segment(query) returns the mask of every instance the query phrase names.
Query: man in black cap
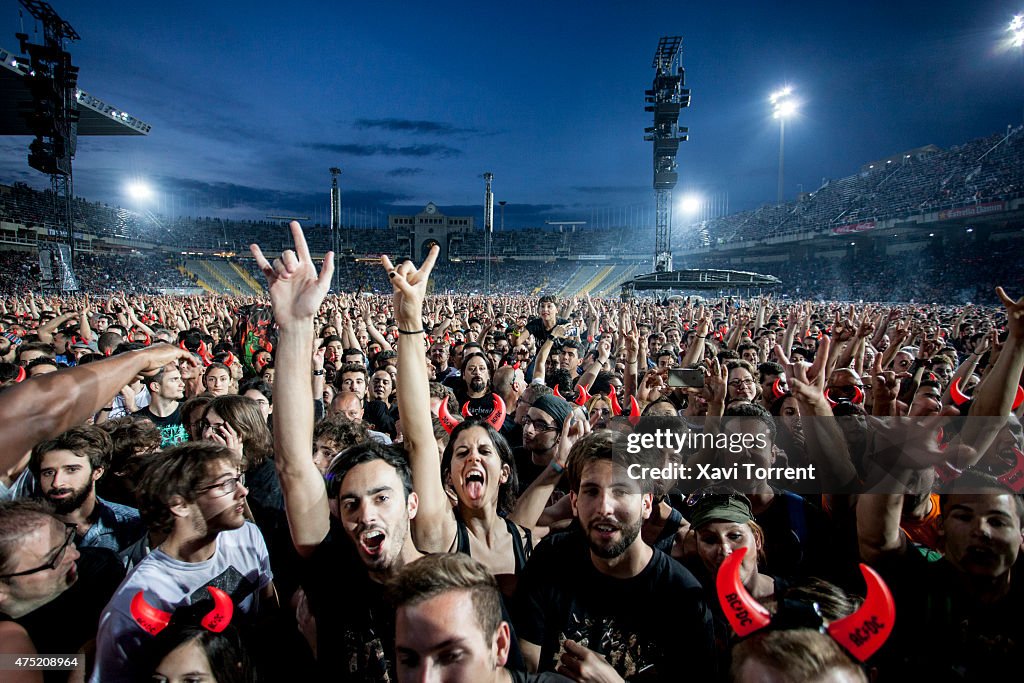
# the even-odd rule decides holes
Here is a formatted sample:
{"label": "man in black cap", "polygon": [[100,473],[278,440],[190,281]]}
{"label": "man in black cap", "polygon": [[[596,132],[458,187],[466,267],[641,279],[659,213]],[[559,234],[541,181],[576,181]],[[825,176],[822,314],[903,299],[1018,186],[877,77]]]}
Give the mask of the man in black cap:
{"label": "man in black cap", "polygon": [[523,446],[514,451],[519,476],[521,489],[525,489],[550,462],[558,446],[565,420],[571,415],[572,406],[563,399],[552,395],[544,395],[534,401],[522,422],[523,430]]}

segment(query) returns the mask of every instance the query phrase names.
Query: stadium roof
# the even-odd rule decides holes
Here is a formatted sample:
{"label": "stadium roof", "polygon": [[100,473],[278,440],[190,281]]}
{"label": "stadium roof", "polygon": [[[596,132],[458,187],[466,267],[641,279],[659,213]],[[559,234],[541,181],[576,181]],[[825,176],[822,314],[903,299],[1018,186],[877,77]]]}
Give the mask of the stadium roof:
{"label": "stadium roof", "polygon": [[[31,107],[32,97],[28,82],[30,69],[25,58],[0,47],[0,95],[0,135],[35,135],[22,113],[24,109]],[[76,89],[76,98],[80,115],[77,130],[77,135],[100,136],[129,135],[148,135],[151,129],[150,125],[82,90]]]}

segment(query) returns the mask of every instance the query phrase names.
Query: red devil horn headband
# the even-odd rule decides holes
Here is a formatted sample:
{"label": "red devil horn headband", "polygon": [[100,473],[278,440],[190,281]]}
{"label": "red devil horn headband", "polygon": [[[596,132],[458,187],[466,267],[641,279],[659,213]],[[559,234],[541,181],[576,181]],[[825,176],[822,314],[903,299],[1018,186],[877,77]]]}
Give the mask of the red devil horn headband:
{"label": "red devil horn headband", "polygon": [[641,415],[640,407],[635,396],[630,396],[630,403],[631,405],[629,419],[630,423],[635,426],[639,422]]}
{"label": "red devil horn headband", "polygon": [[461,421],[451,415],[447,405],[449,399],[443,396],[438,408],[438,417],[442,426],[449,435],[454,430]]}
{"label": "red devil horn headband", "polygon": [[504,423],[507,410],[506,405],[502,398],[497,393],[492,393],[493,403],[493,407],[492,411],[486,420],[495,430],[500,430]]}
{"label": "red devil horn headband", "polygon": [[728,556],[719,567],[716,580],[716,587],[720,603],[727,620],[738,636],[744,637],[768,626],[771,620],[770,612],[753,598],[745,588],[740,579],[740,566],[748,548],[738,548]]}
{"label": "red devil horn headband", "polygon": [[1024,489],[1024,452],[1014,446],[1013,451],[1015,458],[1015,464],[1013,469],[998,477],[999,481],[1010,488],[1016,493],[1021,493]]}
{"label": "red devil horn headband", "polygon": [[591,396],[584,385],[580,384],[577,388],[578,389],[576,399],[575,397],[574,401],[577,405],[582,406],[591,398]]}
{"label": "red devil horn headband", "polygon": [[[152,606],[146,600],[143,591],[139,591],[133,598],[130,605],[131,615],[141,628],[151,635],[156,635],[166,628],[171,622],[172,614]],[[234,610],[234,605],[230,596],[222,590],[212,586],[207,587],[215,606],[202,619],[200,623],[203,627],[212,632],[218,633],[226,629],[232,618]]]}
{"label": "red devil horn headband", "polygon": [[771,387],[773,398],[775,401],[782,397],[786,393],[786,389],[782,384],[782,378],[778,377],[773,383]]}
{"label": "red devil horn headband", "polygon": [[888,587],[876,571],[864,564],[859,565],[867,587],[867,594],[863,604],[856,612],[831,623],[826,629],[827,633],[856,659],[862,662],[866,661],[882,646],[892,633],[895,620],[895,606],[893,597]]}
{"label": "red devil horn headband", "polygon": [[[891,634],[895,620],[895,606],[893,598],[887,586],[878,574],[868,566],[861,564],[860,569],[867,586],[867,595],[862,605],[856,612],[833,622],[824,628],[825,632],[859,661],[865,662],[881,647]],[[744,637],[768,626],[772,622],[771,614],[748,593],[740,578],[740,567],[748,548],[739,548],[726,558],[719,568],[716,580],[716,588],[721,606],[728,621],[737,635]]]}
{"label": "red devil horn headband", "polygon": [[622,409],[617,397],[617,394],[614,388],[612,388],[609,393],[610,404],[612,413],[614,416],[618,416],[622,414]]}
{"label": "red devil horn headband", "polygon": [[130,611],[132,616],[142,629],[151,635],[156,635],[169,625],[172,614],[151,606],[145,599],[144,592],[140,590],[133,598],[130,605]]}
{"label": "red devil horn headband", "polygon": [[222,590],[216,587],[208,586],[207,588],[214,602],[214,608],[204,616],[201,621],[201,625],[208,630],[215,633],[219,633],[226,629],[230,622],[233,615],[234,605],[230,596]]}
{"label": "red devil horn headband", "polygon": [[964,405],[971,398],[962,392],[961,387],[961,377],[955,378],[950,386],[950,397],[953,403],[958,407]]}

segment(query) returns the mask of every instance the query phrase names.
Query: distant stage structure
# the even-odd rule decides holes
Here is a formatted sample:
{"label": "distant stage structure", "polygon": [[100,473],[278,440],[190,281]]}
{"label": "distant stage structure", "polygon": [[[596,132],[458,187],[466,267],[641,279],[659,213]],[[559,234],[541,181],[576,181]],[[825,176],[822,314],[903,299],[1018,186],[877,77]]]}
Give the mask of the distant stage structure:
{"label": "distant stage structure", "polygon": [[652,63],[656,73],[651,89],[645,91],[646,111],[654,113],[653,126],[645,128],[644,140],[653,143],[653,185],[656,200],[654,272],[636,277],[623,283],[621,287],[622,298],[632,297],[635,291],[654,290],[696,290],[700,291],[740,289],[750,290],[777,286],[782,282],[773,276],[741,271],[723,270],[673,270],[672,236],[672,191],[678,182],[677,157],[680,142],[688,140],[688,127],[679,126],[678,121],[681,110],[690,106],[690,90],[685,87],[685,71],[681,63],[682,36],[662,36],[659,41]]}

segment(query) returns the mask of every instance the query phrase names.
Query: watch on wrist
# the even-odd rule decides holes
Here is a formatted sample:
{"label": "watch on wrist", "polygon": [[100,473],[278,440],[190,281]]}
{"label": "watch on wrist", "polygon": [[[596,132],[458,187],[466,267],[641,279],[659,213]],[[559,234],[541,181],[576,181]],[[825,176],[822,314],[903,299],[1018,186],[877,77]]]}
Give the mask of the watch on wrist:
{"label": "watch on wrist", "polygon": [[318,370],[313,370],[312,373],[313,376],[323,376],[327,373],[326,372],[323,368]]}

